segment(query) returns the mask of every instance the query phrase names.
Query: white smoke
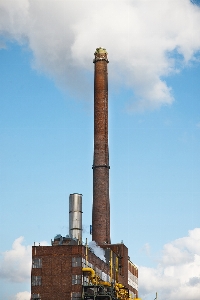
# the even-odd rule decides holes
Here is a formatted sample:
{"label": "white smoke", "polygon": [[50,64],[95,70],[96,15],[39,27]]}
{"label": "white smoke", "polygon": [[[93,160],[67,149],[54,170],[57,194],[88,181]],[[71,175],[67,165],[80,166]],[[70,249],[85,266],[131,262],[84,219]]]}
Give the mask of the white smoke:
{"label": "white smoke", "polygon": [[200,300],[200,232],[200,228],[196,228],[190,231],[187,237],[183,237],[165,245],[164,244],[162,255],[157,268],[149,268],[142,266],[139,267],[139,288],[140,294],[143,300],[147,299],[151,299],[150,296],[157,291],[159,296],[158,299],[167,300]]}
{"label": "white smoke", "polygon": [[196,55],[200,49],[200,9],[189,0],[163,1],[135,0],[109,0],[105,1],[95,0],[50,0],[46,1],[36,0],[0,0],[0,34],[4,39],[0,44],[4,44],[4,40],[12,40],[16,41],[22,45],[27,45],[34,55],[32,65],[37,69],[49,75],[60,86],[73,93],[78,93],[81,98],[90,99],[92,89],[88,75],[92,72],[92,55],[96,47],[103,46],[108,50],[110,61],[109,68],[110,78],[119,85],[127,87],[132,95],[132,103],[128,108],[135,110],[153,109],[165,105],[169,105],[174,101],[171,89],[163,79],[171,74],[178,72],[187,64],[197,59]]}
{"label": "white smoke", "polygon": [[101,247],[97,245],[95,241],[91,241],[90,243],[89,241],[89,248],[91,248],[96,256],[100,258],[101,260],[105,262],[106,261],[105,257],[105,253],[104,249],[101,248]]}

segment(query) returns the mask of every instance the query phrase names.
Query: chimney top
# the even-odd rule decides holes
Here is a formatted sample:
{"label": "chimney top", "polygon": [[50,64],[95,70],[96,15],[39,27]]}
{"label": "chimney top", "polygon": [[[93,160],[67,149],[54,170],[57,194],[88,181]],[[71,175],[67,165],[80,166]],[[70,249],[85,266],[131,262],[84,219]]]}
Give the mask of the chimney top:
{"label": "chimney top", "polygon": [[105,48],[99,47],[100,48],[96,48],[96,50],[94,54],[96,55],[97,54],[107,54],[107,52]]}
{"label": "chimney top", "polygon": [[100,48],[96,48],[95,54],[94,52],[95,57],[93,61],[93,63],[96,63],[98,61],[107,61],[105,62],[109,63],[109,61],[107,57],[107,53],[108,54],[105,48],[99,47]]}

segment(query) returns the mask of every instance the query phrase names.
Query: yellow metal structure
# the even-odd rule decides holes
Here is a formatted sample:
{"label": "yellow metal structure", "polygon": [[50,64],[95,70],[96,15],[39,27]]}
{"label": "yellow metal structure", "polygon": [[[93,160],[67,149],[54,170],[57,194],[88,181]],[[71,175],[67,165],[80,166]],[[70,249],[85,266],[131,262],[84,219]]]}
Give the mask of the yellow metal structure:
{"label": "yellow metal structure", "polygon": [[112,262],[113,264],[112,259],[113,261],[112,254],[112,250],[110,250],[110,273],[111,283],[112,281],[112,275],[113,277],[112,272],[112,267],[113,269]]}
{"label": "yellow metal structure", "polygon": [[[92,285],[102,285],[106,287],[110,287],[113,285],[109,282],[106,282],[101,280],[99,276],[97,276],[95,272],[92,268],[86,267],[87,268],[82,268],[82,271],[90,273],[89,277],[89,281],[90,281]],[[116,282],[114,286],[115,292],[116,290],[117,299],[122,300],[141,300],[141,298],[129,298],[129,296],[128,289],[124,287],[124,285],[120,283]]]}
{"label": "yellow metal structure", "polygon": [[96,275],[95,271],[91,268],[82,268],[82,271],[85,272],[89,272],[90,274],[89,279],[93,285],[100,285],[109,286],[110,288],[111,284],[111,283],[100,280],[100,277]]}
{"label": "yellow metal structure", "polygon": [[86,264],[88,260],[88,251],[87,238],[86,239]]}

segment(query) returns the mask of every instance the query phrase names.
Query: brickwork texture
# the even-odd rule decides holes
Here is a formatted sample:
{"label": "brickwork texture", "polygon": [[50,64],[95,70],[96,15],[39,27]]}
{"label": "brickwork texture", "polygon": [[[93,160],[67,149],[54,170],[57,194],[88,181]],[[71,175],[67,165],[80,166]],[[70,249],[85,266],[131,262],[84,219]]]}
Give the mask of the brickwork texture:
{"label": "brickwork texture", "polygon": [[110,212],[109,189],[109,164],[108,141],[108,85],[107,62],[108,64],[107,55],[106,51],[102,53],[95,52],[94,66],[95,70],[94,81],[94,149],[93,172],[93,202],[92,225],[92,239],[100,245],[101,244],[110,243]]}

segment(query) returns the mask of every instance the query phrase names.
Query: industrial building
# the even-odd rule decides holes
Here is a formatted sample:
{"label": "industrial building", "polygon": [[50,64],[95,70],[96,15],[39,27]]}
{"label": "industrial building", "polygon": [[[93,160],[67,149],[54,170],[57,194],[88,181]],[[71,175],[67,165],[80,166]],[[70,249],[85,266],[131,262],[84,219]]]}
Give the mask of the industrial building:
{"label": "industrial building", "polygon": [[95,52],[94,65],[94,145],[93,174],[93,194],[92,225],[91,230],[93,244],[82,241],[82,195],[77,193],[69,195],[69,233],[64,237],[58,234],[52,241],[50,246],[39,246],[33,245],[32,250],[31,292],[31,300],[79,300],[83,299],[92,300],[115,300],[119,299],[123,300],[134,299],[138,297],[138,269],[131,261],[128,255],[128,249],[123,243],[115,244],[111,244],[110,231],[110,212],[109,189],[109,170],[108,131],[108,77],[107,66],[108,62],[107,51],[102,48],[97,48]]}

